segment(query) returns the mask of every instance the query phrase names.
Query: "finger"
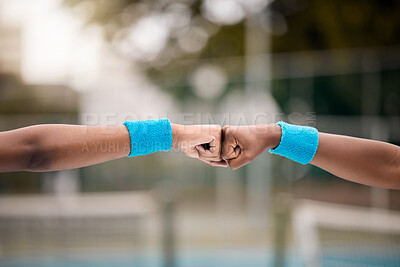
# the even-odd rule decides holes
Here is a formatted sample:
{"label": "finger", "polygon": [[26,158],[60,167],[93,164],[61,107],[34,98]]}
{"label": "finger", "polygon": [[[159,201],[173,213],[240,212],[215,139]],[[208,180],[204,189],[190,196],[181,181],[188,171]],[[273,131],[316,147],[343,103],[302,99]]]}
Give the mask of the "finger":
{"label": "finger", "polygon": [[205,154],[207,152],[204,146],[202,145],[197,145],[195,146],[199,153]]}
{"label": "finger", "polygon": [[195,146],[198,157],[206,160],[213,161],[221,161],[221,139],[222,131],[221,126],[217,125],[208,125],[206,126],[197,127],[201,130],[199,137],[198,135],[196,139],[197,144]]}
{"label": "finger", "polygon": [[230,160],[228,160],[229,165],[231,168],[231,169],[235,170],[245,165],[246,165],[251,162],[251,159],[248,157],[243,153],[241,153],[238,157]]}
{"label": "finger", "polygon": [[209,150],[205,149],[203,145],[196,145],[196,148],[198,152],[200,158],[212,158],[214,157],[212,152]]}
{"label": "finger", "polygon": [[207,144],[202,144],[202,147],[206,150],[210,150],[210,143],[205,143]]}
{"label": "finger", "polygon": [[216,142],[210,142],[210,149],[204,149],[206,148],[202,145],[197,145],[196,148],[198,152],[200,158],[208,160],[218,161],[221,160],[220,154],[220,150],[216,144]]}
{"label": "finger", "polygon": [[211,153],[213,158],[213,161],[219,161],[221,160],[221,156],[222,130],[221,126],[217,125],[216,125],[212,128],[212,132],[210,133],[212,137],[212,141],[209,143],[208,144],[208,149]]}
{"label": "finger", "polygon": [[228,167],[228,165],[227,161],[223,160],[219,160],[221,161],[210,161],[210,165],[220,167]]}
{"label": "finger", "polygon": [[233,155],[235,159],[236,158],[241,154],[241,149],[238,144],[234,149]]}
{"label": "finger", "polygon": [[226,155],[222,155],[222,159],[227,160],[234,159],[238,157],[241,153],[241,149],[238,144],[237,146],[233,148],[228,148],[230,149],[229,154]]}
{"label": "finger", "polygon": [[223,137],[223,142],[222,146],[221,157],[224,159],[230,159],[235,158],[238,156],[237,152],[239,151],[235,150],[235,149],[238,145],[234,135],[234,133],[231,127],[229,126],[225,126],[222,131]]}
{"label": "finger", "polygon": [[228,165],[228,163],[227,162],[223,160],[219,161],[213,161],[201,159],[199,157],[199,160],[209,165],[219,167],[227,167]]}
{"label": "finger", "polygon": [[218,155],[216,156],[220,157],[221,149],[221,133],[220,135],[213,139],[209,144],[209,149],[213,155]]}

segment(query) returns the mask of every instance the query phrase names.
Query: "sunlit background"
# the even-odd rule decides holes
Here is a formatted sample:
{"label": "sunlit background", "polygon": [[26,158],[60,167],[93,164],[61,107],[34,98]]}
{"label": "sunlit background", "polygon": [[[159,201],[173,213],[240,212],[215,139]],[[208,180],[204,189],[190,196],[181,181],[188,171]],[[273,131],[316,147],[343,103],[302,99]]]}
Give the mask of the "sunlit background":
{"label": "sunlit background", "polygon": [[[274,122],[280,119],[297,124],[315,126],[321,131],[375,139],[400,144],[400,2],[393,0],[379,1],[253,0],[0,0],[0,131],[41,123],[65,123],[95,125],[120,125],[123,121],[167,117],[177,124],[248,124]],[[12,267],[105,266],[346,266],[400,266],[400,195],[398,191],[372,188],[341,180],[315,167],[304,166],[266,153],[238,171],[209,167],[176,151],[120,160],[81,169],[47,173],[0,173],[0,266]]]}

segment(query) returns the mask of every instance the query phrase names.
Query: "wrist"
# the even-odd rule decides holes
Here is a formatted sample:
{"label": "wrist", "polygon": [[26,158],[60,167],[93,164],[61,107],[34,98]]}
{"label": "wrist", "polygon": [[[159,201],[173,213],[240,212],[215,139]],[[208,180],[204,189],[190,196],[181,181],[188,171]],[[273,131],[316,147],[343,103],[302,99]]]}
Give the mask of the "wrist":
{"label": "wrist", "polygon": [[171,122],[172,138],[172,147],[175,148],[180,148],[180,140],[182,135],[183,129],[183,125],[177,124],[172,124]]}
{"label": "wrist", "polygon": [[282,130],[280,126],[275,123],[272,123],[267,125],[267,129],[265,138],[266,140],[266,145],[267,143],[266,149],[273,149],[277,147],[280,143],[282,135]]}
{"label": "wrist", "polygon": [[314,156],[318,148],[319,139],[318,136],[318,131],[316,128],[305,126],[300,126],[286,123],[280,120],[277,124],[281,127],[282,134],[280,143],[276,148],[268,150],[270,153],[277,154],[288,158],[304,165],[310,163]]}
{"label": "wrist", "polygon": [[128,157],[138,156],[141,155],[145,155],[159,151],[170,151],[172,144],[172,132],[171,125],[168,119],[163,119],[153,120],[133,121],[129,121],[123,122],[129,132],[130,137],[131,141],[131,148],[130,153]]}

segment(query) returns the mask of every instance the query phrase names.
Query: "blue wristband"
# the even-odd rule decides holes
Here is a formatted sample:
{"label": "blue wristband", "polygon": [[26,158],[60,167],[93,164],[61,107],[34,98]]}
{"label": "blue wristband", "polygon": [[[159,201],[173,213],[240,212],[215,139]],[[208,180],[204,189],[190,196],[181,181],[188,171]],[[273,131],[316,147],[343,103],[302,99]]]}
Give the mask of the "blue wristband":
{"label": "blue wristband", "polygon": [[131,151],[128,157],[131,157],[140,155],[144,155],[159,151],[167,151],[171,149],[172,143],[172,134],[171,125],[168,119],[160,119],[158,120],[130,121],[123,123],[127,128],[129,132],[131,141]]}
{"label": "blue wristband", "polygon": [[312,160],[316,153],[318,146],[318,132],[316,128],[305,126],[299,126],[286,123],[282,121],[280,121],[276,124],[282,127],[282,133],[281,140],[278,146],[274,149],[270,149],[269,152],[273,154],[277,154],[288,158],[292,160],[300,163],[304,165],[308,164]]}

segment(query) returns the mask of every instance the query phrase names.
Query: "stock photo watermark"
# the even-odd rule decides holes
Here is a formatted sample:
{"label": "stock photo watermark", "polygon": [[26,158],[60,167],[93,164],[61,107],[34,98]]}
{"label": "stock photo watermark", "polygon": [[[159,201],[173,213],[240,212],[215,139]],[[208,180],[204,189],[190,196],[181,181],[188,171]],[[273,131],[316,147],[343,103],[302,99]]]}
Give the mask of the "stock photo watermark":
{"label": "stock photo watermark", "polygon": [[121,125],[126,121],[150,120],[154,119],[169,118],[171,122],[186,125],[196,125],[203,124],[222,125],[220,126],[229,125],[235,126],[244,125],[251,125],[272,123],[281,120],[283,120],[289,123],[315,127],[317,120],[317,116],[315,112],[309,112],[303,113],[295,112],[287,114],[281,113],[272,113],[274,114],[260,112],[255,114],[237,113],[209,113],[205,112],[191,113],[167,113],[155,114],[151,113],[147,114],[131,113],[126,113],[107,112],[103,113],[83,113],[81,116],[81,124],[88,126],[116,126]]}

